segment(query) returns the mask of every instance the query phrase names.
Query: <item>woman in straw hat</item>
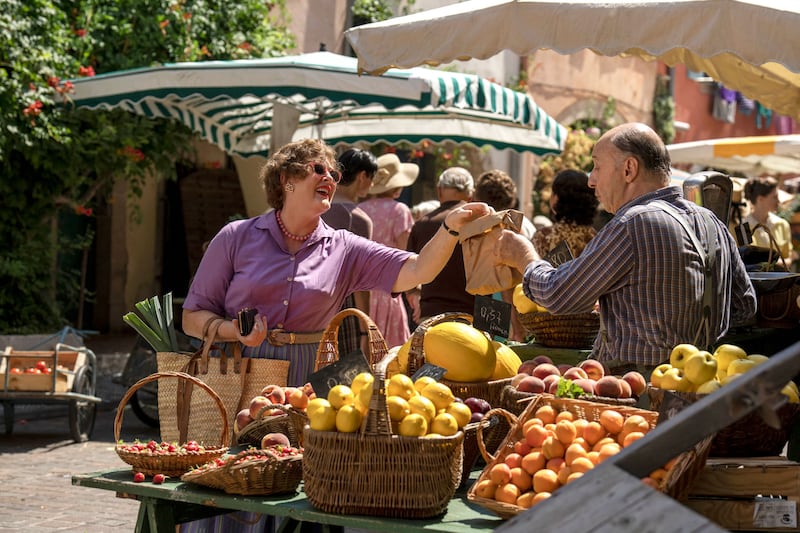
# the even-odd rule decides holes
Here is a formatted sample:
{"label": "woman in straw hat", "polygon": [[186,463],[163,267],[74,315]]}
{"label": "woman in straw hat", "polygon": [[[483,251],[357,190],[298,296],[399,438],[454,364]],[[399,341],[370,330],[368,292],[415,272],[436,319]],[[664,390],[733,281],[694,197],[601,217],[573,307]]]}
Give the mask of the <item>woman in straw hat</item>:
{"label": "woman in straw hat", "polygon": [[[414,183],[419,173],[419,167],[412,163],[402,163],[396,154],[388,153],[378,157],[378,170],[373,181],[369,199],[360,203],[359,207],[367,213],[373,222],[373,241],[405,251],[413,220],[410,208],[397,200],[405,187]],[[410,335],[406,310],[402,295],[388,293],[384,291],[370,291],[370,316],[384,336],[388,346],[403,345]]]}

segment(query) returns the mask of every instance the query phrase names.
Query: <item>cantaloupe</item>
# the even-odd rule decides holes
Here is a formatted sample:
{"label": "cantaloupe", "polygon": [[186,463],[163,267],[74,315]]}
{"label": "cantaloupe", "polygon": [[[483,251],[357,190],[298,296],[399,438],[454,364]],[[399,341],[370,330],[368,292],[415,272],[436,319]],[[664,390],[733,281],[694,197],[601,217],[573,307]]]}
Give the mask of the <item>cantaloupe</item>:
{"label": "cantaloupe", "polygon": [[490,380],[496,365],[496,356],[494,347],[489,339],[485,334],[469,325],[461,322],[443,322],[428,329],[423,338],[423,346],[426,362],[448,369],[443,379],[460,382],[473,382]]}
{"label": "cantaloupe", "polygon": [[505,344],[497,341],[492,341],[496,355],[496,363],[494,371],[490,380],[497,380],[511,378],[517,375],[518,370],[522,362],[520,358],[514,350]]}

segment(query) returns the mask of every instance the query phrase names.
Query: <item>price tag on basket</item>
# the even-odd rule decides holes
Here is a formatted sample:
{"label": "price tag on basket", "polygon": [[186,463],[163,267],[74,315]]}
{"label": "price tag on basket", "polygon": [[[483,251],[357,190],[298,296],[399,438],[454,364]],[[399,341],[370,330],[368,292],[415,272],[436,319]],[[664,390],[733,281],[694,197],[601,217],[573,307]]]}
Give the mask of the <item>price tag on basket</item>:
{"label": "price tag on basket", "polygon": [[555,267],[557,267],[564,263],[574,259],[574,257],[566,241],[562,241],[546,254],[543,258],[545,260]]}
{"label": "price tag on basket", "polygon": [[331,388],[339,384],[350,386],[356,375],[363,372],[371,372],[370,364],[361,350],[355,350],[331,364],[312,374],[309,378],[310,382],[317,397],[326,398]]}
{"label": "price tag on basket", "polygon": [[686,399],[678,395],[666,390],[662,390],[663,398],[658,410],[659,415],[657,420],[657,424],[663,423],[673,417],[679,412],[688,406],[690,402]]}
{"label": "price tag on basket", "polygon": [[447,373],[447,369],[430,363],[424,363],[411,377],[412,381],[416,382],[420,378],[424,376],[430,377],[437,381],[438,381]]}
{"label": "price tag on basket", "polygon": [[475,328],[507,339],[509,337],[511,314],[511,304],[505,302],[500,300],[496,300],[489,296],[483,296],[479,295],[475,297],[475,306],[473,316],[473,325]]}

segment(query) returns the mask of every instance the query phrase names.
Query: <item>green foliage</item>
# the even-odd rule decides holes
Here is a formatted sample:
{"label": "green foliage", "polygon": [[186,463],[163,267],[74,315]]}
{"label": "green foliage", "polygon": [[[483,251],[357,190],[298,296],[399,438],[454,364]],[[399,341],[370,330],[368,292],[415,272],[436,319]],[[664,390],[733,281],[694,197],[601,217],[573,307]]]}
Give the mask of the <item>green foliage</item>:
{"label": "green foliage", "polygon": [[386,20],[392,17],[393,13],[386,0],[355,0],[351,9],[353,14],[353,25],[356,26],[364,24]]}
{"label": "green foliage", "polygon": [[653,109],[654,129],[666,144],[672,143],[675,137],[674,121],[675,113],[675,103],[669,87],[669,76],[662,76],[657,81],[655,94],[653,104]]}
{"label": "green foliage", "polygon": [[128,181],[130,195],[140,195],[148,176],[175,177],[175,162],[188,154],[192,133],[177,122],[150,119],[121,111],[75,109],[69,99],[71,78],[178,61],[221,60],[279,55],[295,43],[284,22],[288,17],[283,0],[4,0],[0,16],[0,192],[5,202],[0,214],[0,238],[4,244],[0,254],[0,332],[46,331],[66,322],[66,309],[74,307],[78,272],[61,259],[90,246],[95,233],[89,229],[78,235],[63,235],[59,228],[60,212],[92,217],[96,209],[104,205],[115,179]]}

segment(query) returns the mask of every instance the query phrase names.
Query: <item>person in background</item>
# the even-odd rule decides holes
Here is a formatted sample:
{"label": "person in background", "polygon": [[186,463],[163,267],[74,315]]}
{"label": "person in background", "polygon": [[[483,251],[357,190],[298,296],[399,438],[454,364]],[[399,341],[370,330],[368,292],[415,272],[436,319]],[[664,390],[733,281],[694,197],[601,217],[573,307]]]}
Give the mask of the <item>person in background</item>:
{"label": "person in background", "polygon": [[[390,153],[378,157],[378,170],[370,193],[370,197],[359,205],[373,220],[373,240],[390,247],[405,250],[413,222],[410,208],[397,200],[404,188],[413,184],[419,174],[419,167],[412,163],[402,163],[396,154]],[[370,291],[370,317],[382,333],[388,347],[403,345],[410,335],[409,323],[405,303],[401,294],[393,294],[383,291]]]}
{"label": "person in background", "polygon": [[588,184],[589,177],[583,171],[568,169],[561,171],[554,177],[550,199],[550,211],[554,224],[538,231],[533,239],[534,248],[539,256],[543,257],[561,242],[565,240],[573,256],[577,257],[583,250],[588,242],[596,235],[596,231],[592,225],[599,203],[593,191]]}
{"label": "person in background", "polygon": [[440,206],[440,202],[437,200],[427,200],[419,203],[413,206],[411,210],[412,217],[415,222],[421,219],[425,215],[426,215]]}
{"label": "person in background", "polygon": [[[322,220],[334,229],[344,229],[368,239],[373,239],[373,223],[368,214],[357,205],[360,200],[368,195],[374,177],[378,169],[377,160],[371,152],[359,149],[349,149],[341,154],[338,159],[341,177],[329,210],[322,215]],[[357,317],[346,317],[341,324],[338,336],[339,354],[349,354],[361,347],[362,335],[360,322]],[[356,308],[369,315],[369,291],[358,291],[346,297],[341,309]]]}
{"label": "person in background", "polygon": [[[504,231],[495,247],[496,262],[516,268],[524,274],[523,288],[526,295],[555,314],[588,313],[599,299],[601,326],[590,357],[605,363],[615,376],[634,368],[643,373],[668,360],[672,349],[680,343],[716,344],[732,324],[746,322],[755,315],[756,295],[732,237],[725,225],[710,211],[684,199],[679,187],[670,186],[670,158],[663,142],[648,125],[630,122],[611,129],[598,140],[592,151],[593,168],[588,183],[604,207],[614,216],[588,244],[579,256],[556,267],[538,257],[532,244],[514,232]],[[717,248],[710,283],[706,283],[702,258],[711,245]],[[703,250],[698,250],[680,220],[685,221],[698,239]],[[707,309],[704,304],[704,288],[711,291],[711,302]],[[707,228],[714,233],[713,245],[708,239]]]}
{"label": "person in background", "polygon": [[[502,170],[495,169],[482,173],[476,182],[475,188],[474,199],[477,201],[486,203],[498,211],[510,209],[516,209],[519,203],[517,195],[517,189],[516,185],[510,176]],[[530,240],[536,232],[536,228],[526,215],[522,223],[521,233]]]}
{"label": "person in background", "polygon": [[[409,304],[413,311],[412,316],[414,322],[419,325],[424,319],[442,313],[449,312],[474,313],[474,296],[465,291],[466,277],[461,246],[457,244],[447,263],[438,275],[431,281],[406,294]],[[442,171],[437,183],[437,192],[440,207],[424,216],[413,225],[409,236],[407,249],[415,253],[427,247],[442,225],[448,226],[448,233],[456,239],[459,232],[445,223],[453,211],[457,212],[465,207],[471,199],[474,192],[474,180],[469,171],[461,167],[452,167]]]}
{"label": "person in background", "polygon": [[[767,228],[774,238],[780,254],[786,262],[787,267],[791,266],[793,257],[791,228],[789,222],[777,215],[780,203],[779,199],[778,182],[773,177],[751,177],[744,186],[744,196],[751,206],[750,212],[742,221],[748,223],[752,232],[752,244],[761,247],[775,249],[775,245],[771,244],[768,233],[762,228],[755,228],[758,224]],[[779,260],[778,265],[783,264]]]}

